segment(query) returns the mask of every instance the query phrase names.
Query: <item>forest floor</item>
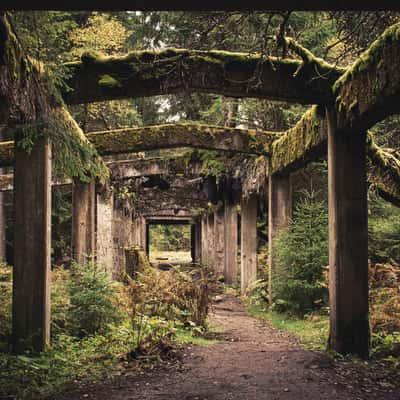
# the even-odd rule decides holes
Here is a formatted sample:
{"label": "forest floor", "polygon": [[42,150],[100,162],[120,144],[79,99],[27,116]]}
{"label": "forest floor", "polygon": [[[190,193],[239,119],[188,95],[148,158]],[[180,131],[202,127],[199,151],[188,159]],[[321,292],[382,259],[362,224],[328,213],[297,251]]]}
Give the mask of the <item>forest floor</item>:
{"label": "forest floor", "polygon": [[153,369],[148,369],[136,376],[121,376],[99,384],[87,386],[66,393],[56,400],[79,399],[112,400],[173,400],[254,400],[258,399],[279,400],[322,400],[326,399],[343,400],[400,400],[400,382],[394,379],[382,368],[377,368],[377,364],[342,360],[336,360],[322,353],[304,350],[293,335],[271,327],[269,323],[250,316],[238,299],[232,295],[224,295],[221,301],[214,305],[211,317],[212,323],[221,333],[220,342],[207,346],[199,346],[187,345],[179,352],[180,356],[171,362],[165,362]]}

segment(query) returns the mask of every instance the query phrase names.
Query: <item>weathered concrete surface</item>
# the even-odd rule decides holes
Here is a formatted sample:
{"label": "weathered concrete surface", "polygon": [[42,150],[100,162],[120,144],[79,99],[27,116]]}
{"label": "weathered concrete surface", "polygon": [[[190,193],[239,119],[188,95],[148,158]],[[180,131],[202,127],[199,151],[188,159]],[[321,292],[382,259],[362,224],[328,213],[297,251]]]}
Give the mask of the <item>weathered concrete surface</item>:
{"label": "weathered concrete surface", "polygon": [[241,294],[245,293],[249,285],[257,279],[257,195],[252,195],[247,199],[242,199],[241,204]]}
{"label": "weathered concrete surface", "polygon": [[111,276],[113,269],[113,217],[114,195],[112,191],[111,191],[100,194],[97,194],[97,206],[96,215],[97,219],[96,242],[96,259],[97,263],[103,266]]}
{"label": "weathered concrete surface", "polygon": [[37,351],[43,350],[50,340],[50,268],[51,246],[51,146],[43,139],[34,145],[30,155],[20,148],[16,149],[14,184],[15,188],[14,199],[15,218],[14,233],[14,249],[13,288],[13,349],[17,352],[21,352],[31,347]]}
{"label": "weathered concrete surface", "polygon": [[81,61],[64,64],[68,71],[67,87],[73,88],[64,92],[64,98],[67,103],[72,104],[115,99],[160,95],[181,92],[182,90],[221,94],[230,97],[251,97],[290,101],[306,104],[325,103],[332,99],[331,86],[344,72],[326,64],[322,65],[311,62],[307,63],[294,59],[280,59],[259,54],[238,53],[223,51],[201,51],[181,49],[166,49],[161,51],[134,51],[124,56],[112,57],[89,53],[83,55]]}
{"label": "weathered concrete surface", "polygon": [[335,112],[331,110],[327,113],[329,117],[328,172],[329,206],[329,255],[330,337],[329,344],[331,348],[342,354],[351,353],[364,357],[369,354],[368,290],[368,220],[365,139],[365,134],[357,133],[350,135],[341,132],[336,129],[336,119]]}
{"label": "weathered concrete surface", "polygon": [[214,213],[208,213],[207,216],[207,231],[206,229],[207,236],[206,236],[208,252],[208,265],[213,268],[214,268],[215,260],[215,239],[214,234],[215,236],[214,225],[214,217],[215,219]]}
{"label": "weathered concrete surface", "polygon": [[[127,209],[121,208],[117,208],[114,204],[113,215],[113,223],[112,227],[113,245],[114,249],[113,254],[113,279],[120,279],[121,275],[125,270],[125,248],[130,247],[135,244],[133,236],[133,226],[132,215]],[[141,235],[143,235],[143,227],[141,222],[140,224],[140,234],[139,240],[145,240]],[[145,249],[145,244],[140,242],[139,246],[143,245],[143,249]],[[145,223],[144,228],[145,230]],[[145,238],[145,231],[144,236]]]}
{"label": "weathered concrete surface", "polygon": [[73,260],[82,265],[89,261],[94,259],[95,251],[95,182],[85,183],[76,180],[73,185],[72,196],[72,222],[71,247]]}
{"label": "weathered concrete surface", "polygon": [[232,204],[228,202],[225,205],[224,221],[225,225],[225,265],[224,269],[225,281],[228,284],[235,285],[237,281],[238,269],[238,219],[237,208],[236,204]]}
{"label": "weathered concrete surface", "polygon": [[101,155],[108,155],[142,151],[165,148],[188,147],[207,149],[213,150],[232,151],[255,154],[265,154],[267,155],[271,153],[271,144],[277,137],[276,133],[272,132],[260,131],[253,129],[241,129],[206,125],[196,124],[163,124],[165,125],[138,127],[136,128],[127,128],[110,131],[89,132],[87,137]]}
{"label": "weathered concrete surface", "polygon": [[288,228],[290,224],[290,220],[292,212],[292,190],[290,173],[286,175],[270,175],[268,182],[268,252],[269,274],[269,300],[272,305],[273,297],[273,288],[275,275],[279,275],[279,264],[276,258],[274,241],[279,233],[281,231]]}
{"label": "weathered concrete surface", "polygon": [[388,27],[385,31],[354,63],[335,83],[333,88],[337,115],[337,130],[353,135],[362,134],[376,123],[390,115],[400,111],[400,73],[397,65],[400,58],[400,23]]}
{"label": "weathered concrete surface", "polygon": [[209,259],[208,237],[208,232],[207,215],[203,214],[201,220],[201,244],[202,264],[207,265],[208,265]]}
{"label": "weathered concrete surface", "polygon": [[224,207],[220,207],[215,211],[214,216],[214,266],[215,272],[224,276],[225,278],[225,235],[224,212]]}

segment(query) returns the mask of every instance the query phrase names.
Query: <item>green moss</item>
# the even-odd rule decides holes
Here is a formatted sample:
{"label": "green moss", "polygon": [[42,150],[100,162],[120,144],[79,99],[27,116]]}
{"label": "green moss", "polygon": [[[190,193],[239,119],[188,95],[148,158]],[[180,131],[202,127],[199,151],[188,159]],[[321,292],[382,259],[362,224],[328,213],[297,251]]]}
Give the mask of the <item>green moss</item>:
{"label": "green moss", "polygon": [[[372,44],[355,62],[334,84],[332,88],[334,96],[337,96],[342,88],[359,74],[363,73],[366,71],[370,70],[371,66],[376,63],[379,69],[383,68],[385,64],[383,57],[385,49],[385,47],[389,46],[398,41],[400,37],[400,22],[386,29],[384,33],[375,41]],[[393,60],[388,60],[388,62],[393,62]]]}
{"label": "green moss", "polygon": [[110,88],[120,87],[122,86],[120,82],[116,79],[113,77],[109,75],[102,75],[99,80],[98,83],[99,85],[103,87]]}
{"label": "green moss", "polygon": [[305,113],[300,121],[292,128],[283,133],[278,139],[273,142],[272,147],[272,153],[271,164],[273,172],[277,172],[294,164],[306,158],[308,152],[312,152],[317,147],[326,139],[326,134],[325,130],[321,128],[321,122],[323,118],[321,115],[323,108],[319,108],[318,106],[313,106]]}

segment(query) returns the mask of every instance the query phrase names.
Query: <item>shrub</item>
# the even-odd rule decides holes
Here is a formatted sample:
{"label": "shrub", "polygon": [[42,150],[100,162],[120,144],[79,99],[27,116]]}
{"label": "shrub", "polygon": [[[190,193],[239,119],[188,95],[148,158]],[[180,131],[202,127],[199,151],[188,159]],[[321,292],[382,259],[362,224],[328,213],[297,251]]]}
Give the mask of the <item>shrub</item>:
{"label": "shrub", "polygon": [[185,270],[181,267],[177,267],[167,271],[150,268],[139,274],[138,279],[134,281],[127,276],[126,279],[129,285],[131,293],[133,306],[133,320],[136,321],[143,316],[151,317],[157,317],[165,321],[172,321],[175,325],[190,328],[194,328],[200,331],[206,329],[206,320],[213,290],[218,285],[214,276],[209,270],[204,267],[198,267]]}
{"label": "shrub", "polygon": [[12,297],[12,268],[4,264],[0,264],[0,342],[4,342],[7,343],[11,332],[11,319]]}
{"label": "shrub", "polygon": [[400,261],[400,208],[394,206],[378,197],[371,194],[370,198],[368,227],[369,235],[369,256],[372,262],[385,262],[391,259]]}
{"label": "shrub", "polygon": [[274,299],[274,307],[277,311],[293,313],[300,316],[319,307],[327,302],[328,293],[324,276],[324,266],[328,266],[328,221],[327,208],[324,201],[317,200],[317,193],[310,191],[302,191],[302,197],[294,210],[290,229],[281,232],[275,242],[275,251],[278,267],[273,277]]}
{"label": "shrub", "polygon": [[118,304],[118,292],[106,271],[93,262],[89,262],[84,265],[73,263],[71,271],[72,275],[68,285],[70,297],[70,304],[68,310],[68,323],[72,333],[80,337],[91,335],[105,331],[109,324],[116,324],[122,321],[123,317],[122,311]]}

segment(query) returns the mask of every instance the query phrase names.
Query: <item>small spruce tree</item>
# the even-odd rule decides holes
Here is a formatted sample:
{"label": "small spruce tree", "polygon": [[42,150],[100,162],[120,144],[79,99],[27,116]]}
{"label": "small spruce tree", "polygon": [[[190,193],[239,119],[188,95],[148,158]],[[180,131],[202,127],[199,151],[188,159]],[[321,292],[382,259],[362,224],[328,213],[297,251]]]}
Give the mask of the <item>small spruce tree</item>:
{"label": "small spruce tree", "polygon": [[275,251],[278,267],[273,277],[274,299],[274,307],[277,311],[286,312],[300,316],[317,308],[326,303],[328,295],[325,276],[325,268],[328,264],[328,216],[326,202],[317,200],[317,193],[313,191],[302,191],[302,197],[294,210],[290,228],[281,232],[275,242]]}

